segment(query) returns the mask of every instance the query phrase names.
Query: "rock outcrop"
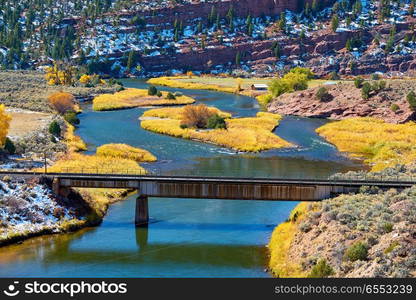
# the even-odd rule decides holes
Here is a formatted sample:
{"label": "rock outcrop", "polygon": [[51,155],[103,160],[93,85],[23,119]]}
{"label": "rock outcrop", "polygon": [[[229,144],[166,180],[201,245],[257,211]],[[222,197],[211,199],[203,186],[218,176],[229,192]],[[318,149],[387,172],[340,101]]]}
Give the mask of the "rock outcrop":
{"label": "rock outcrop", "polygon": [[[325,85],[331,99],[328,101],[322,101],[318,99],[316,95],[319,87],[283,95],[271,102],[268,107],[268,111],[285,115],[294,115],[308,117],[328,118],[336,120],[339,120],[351,117],[373,117],[384,120],[391,123],[404,123],[408,121],[416,119],[416,113],[410,108],[406,98],[407,93],[414,88],[414,83],[410,81],[402,81],[400,82],[392,81],[387,84],[386,88],[367,100],[363,99],[360,89],[356,88],[352,82],[348,83],[344,83]],[[398,107],[393,109],[392,104]]]}

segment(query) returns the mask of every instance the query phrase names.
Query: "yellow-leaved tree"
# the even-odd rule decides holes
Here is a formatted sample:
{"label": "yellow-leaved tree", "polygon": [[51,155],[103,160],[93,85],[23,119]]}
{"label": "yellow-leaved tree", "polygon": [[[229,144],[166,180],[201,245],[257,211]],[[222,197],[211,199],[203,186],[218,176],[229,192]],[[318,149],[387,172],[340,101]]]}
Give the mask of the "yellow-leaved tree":
{"label": "yellow-leaved tree", "polygon": [[0,147],[3,147],[5,142],[6,138],[10,125],[11,117],[10,115],[6,113],[6,110],[5,105],[1,104],[0,105]]}
{"label": "yellow-leaved tree", "polygon": [[76,71],[75,67],[65,64],[61,63],[57,63],[52,67],[50,67],[46,68],[46,72],[45,77],[49,85],[69,85],[73,84],[74,80],[74,75]]}

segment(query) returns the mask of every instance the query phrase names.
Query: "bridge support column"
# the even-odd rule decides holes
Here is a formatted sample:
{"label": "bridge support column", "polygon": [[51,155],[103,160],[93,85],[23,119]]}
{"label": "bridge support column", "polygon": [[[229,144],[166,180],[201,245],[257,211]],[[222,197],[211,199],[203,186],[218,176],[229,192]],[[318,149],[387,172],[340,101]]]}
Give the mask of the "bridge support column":
{"label": "bridge support column", "polygon": [[136,200],[135,224],[138,227],[147,227],[149,222],[149,216],[148,201],[148,197],[144,195],[139,195]]}
{"label": "bridge support column", "polygon": [[66,187],[62,187],[60,184],[60,182],[59,178],[54,178],[52,184],[52,190],[54,194],[61,197],[66,198],[68,197],[70,193],[70,189]]}

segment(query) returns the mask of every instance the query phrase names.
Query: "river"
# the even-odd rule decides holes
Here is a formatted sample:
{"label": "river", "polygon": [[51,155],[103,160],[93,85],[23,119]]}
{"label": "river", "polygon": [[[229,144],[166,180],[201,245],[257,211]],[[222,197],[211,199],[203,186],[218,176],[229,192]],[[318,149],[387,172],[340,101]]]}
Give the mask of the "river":
{"label": "river", "polygon": [[[100,227],[84,229],[74,233],[34,238],[17,245],[0,248],[0,277],[226,277],[270,277],[264,270],[267,265],[267,244],[274,227],[284,221],[297,203],[291,202],[265,202],[183,199],[163,199],[153,198],[149,200],[151,223],[148,229],[136,229],[133,224],[134,218],[135,195],[131,195],[124,201],[112,205]],[[258,154],[240,153],[212,145],[165,136],[142,130],[138,118],[148,107],[108,112],[93,112],[90,104],[84,104],[80,117],[81,123],[77,132],[88,144],[88,153],[94,153],[96,147],[108,143],[124,143],[151,151],[160,160],[156,163],[144,164],[146,168],[160,170],[165,174],[199,174],[228,176],[285,177],[289,178],[326,177],[331,174],[364,168],[360,163],[349,160],[315,133],[316,128],[325,124],[325,120],[285,117],[275,133],[298,146],[293,148],[268,151]],[[235,116],[254,116],[259,110],[257,102],[249,97],[199,90],[180,90],[185,94],[195,98],[199,102],[230,112]],[[147,86],[142,80],[124,80],[124,86],[142,88]],[[178,91],[178,89],[160,88],[169,91]]]}

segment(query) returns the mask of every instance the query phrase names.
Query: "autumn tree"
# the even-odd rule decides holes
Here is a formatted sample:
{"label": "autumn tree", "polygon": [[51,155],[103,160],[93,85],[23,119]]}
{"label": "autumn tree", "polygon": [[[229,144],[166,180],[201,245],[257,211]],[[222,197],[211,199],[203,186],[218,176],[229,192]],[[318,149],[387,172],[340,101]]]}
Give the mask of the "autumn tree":
{"label": "autumn tree", "polygon": [[308,81],[312,79],[315,75],[309,69],[297,67],[293,69],[286,74],[282,78],[278,78],[271,81],[269,88],[270,93],[275,97],[277,97],[287,92],[291,92],[308,89]]}
{"label": "autumn tree", "polygon": [[63,92],[58,92],[49,96],[48,99],[50,106],[60,114],[63,115],[68,112],[71,111],[75,111],[75,99],[73,95],[69,93]]}
{"label": "autumn tree", "polygon": [[53,67],[50,67],[46,68],[46,73],[45,77],[49,85],[72,85],[74,82],[75,67],[72,66],[67,64],[61,63],[55,63]]}
{"label": "autumn tree", "polygon": [[207,106],[203,104],[198,104],[200,105],[191,105],[185,106],[182,113],[182,118],[181,125],[182,127],[186,127],[193,128],[191,127],[201,128],[205,128],[207,127],[208,119],[215,114],[215,113],[210,110]]}
{"label": "autumn tree", "polygon": [[1,104],[0,105],[0,146],[3,147],[6,140],[7,135],[10,125],[11,117],[10,115],[6,113],[5,105]]}
{"label": "autumn tree", "polygon": [[83,84],[87,84],[90,83],[91,79],[91,76],[86,74],[82,75],[79,79],[79,82]]}

